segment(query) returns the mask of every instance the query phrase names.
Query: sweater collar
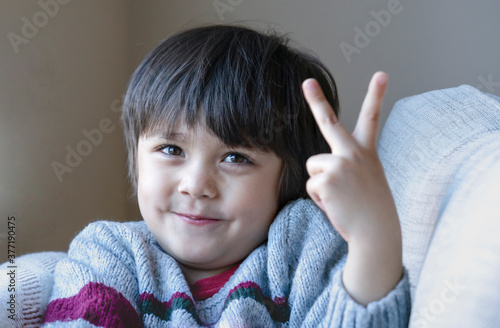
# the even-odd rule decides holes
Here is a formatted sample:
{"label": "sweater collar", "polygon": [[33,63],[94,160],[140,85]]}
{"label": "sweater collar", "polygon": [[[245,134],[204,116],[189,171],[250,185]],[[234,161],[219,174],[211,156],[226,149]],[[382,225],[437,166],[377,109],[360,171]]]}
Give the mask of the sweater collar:
{"label": "sweater collar", "polygon": [[217,275],[210,277],[201,279],[197,281],[192,285],[190,287],[191,292],[195,301],[202,301],[207,299],[211,297],[217,293],[226,283],[231,277],[238,268],[241,262],[239,262],[229,269]]}

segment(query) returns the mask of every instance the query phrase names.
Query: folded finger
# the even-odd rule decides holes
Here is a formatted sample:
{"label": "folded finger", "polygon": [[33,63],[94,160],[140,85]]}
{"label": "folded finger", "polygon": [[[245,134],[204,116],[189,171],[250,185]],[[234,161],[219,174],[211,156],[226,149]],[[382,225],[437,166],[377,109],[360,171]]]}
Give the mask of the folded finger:
{"label": "folded finger", "polygon": [[324,211],[325,211],[324,205],[323,204],[321,198],[318,193],[320,189],[323,184],[322,179],[324,178],[319,175],[316,175],[307,180],[306,185],[306,190],[308,194],[315,203]]}
{"label": "folded finger", "polygon": [[332,154],[319,154],[317,155],[311,156],[306,162],[306,169],[310,177],[311,176],[312,176],[323,172],[331,166],[332,162]]}

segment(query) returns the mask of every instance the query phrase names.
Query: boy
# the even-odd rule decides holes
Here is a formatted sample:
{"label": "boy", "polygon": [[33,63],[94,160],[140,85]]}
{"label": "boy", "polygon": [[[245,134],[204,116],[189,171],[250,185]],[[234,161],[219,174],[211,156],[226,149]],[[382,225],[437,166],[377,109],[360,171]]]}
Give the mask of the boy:
{"label": "boy", "polygon": [[401,261],[401,235],[396,209],[375,149],[378,116],[387,78],[382,72],[374,75],[355,131],[351,137],[338,123],[338,98],[333,77],[314,56],[288,47],[284,37],[262,34],[244,27],[219,25],[195,28],[169,37],[147,56],[131,78],[124,102],[122,115],[129,157],[129,171],[144,222],[119,223],[102,221],[90,224],[71,243],[68,258],[58,263],[52,295],[45,317],[45,327],[200,327],[299,327],[389,327],[406,327],[409,315],[409,286]]}

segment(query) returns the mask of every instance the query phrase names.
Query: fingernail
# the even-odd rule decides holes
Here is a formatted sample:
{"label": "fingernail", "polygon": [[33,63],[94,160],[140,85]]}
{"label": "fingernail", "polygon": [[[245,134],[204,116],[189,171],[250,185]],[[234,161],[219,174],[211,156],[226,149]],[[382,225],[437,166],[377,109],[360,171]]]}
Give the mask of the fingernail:
{"label": "fingernail", "polygon": [[314,83],[314,79],[310,78],[305,81],[305,88],[310,91],[314,91],[317,90],[317,86],[315,82]]}
{"label": "fingernail", "polygon": [[377,77],[377,81],[380,85],[384,85],[388,82],[388,78],[387,74],[383,73],[379,73]]}

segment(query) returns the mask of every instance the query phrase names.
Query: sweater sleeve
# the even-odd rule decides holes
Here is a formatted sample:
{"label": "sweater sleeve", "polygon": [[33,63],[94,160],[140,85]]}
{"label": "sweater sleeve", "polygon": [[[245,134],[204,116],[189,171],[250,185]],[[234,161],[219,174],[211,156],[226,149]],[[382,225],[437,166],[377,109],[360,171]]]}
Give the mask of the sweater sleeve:
{"label": "sweater sleeve", "polygon": [[344,287],[342,281],[342,274],[343,270],[338,271],[334,276],[331,288],[330,297],[323,325],[325,327],[361,327],[365,328],[370,327],[408,327],[411,305],[409,287],[408,274],[405,268],[401,279],[394,289],[381,299],[377,301],[369,303],[366,307],[354,301]]}
{"label": "sweater sleeve", "polygon": [[[8,310],[3,309],[0,312],[0,320],[3,328],[16,327],[40,327],[49,300],[53,285],[54,272],[57,262],[68,255],[63,252],[39,252],[37,253],[25,254],[15,259],[15,268],[12,270],[8,261],[0,266],[0,298],[0,303],[9,305]],[[12,277],[10,274],[13,270],[16,274],[15,279],[15,285],[9,286],[11,279],[4,279]],[[11,292],[15,292],[15,306],[11,311]]]}
{"label": "sweater sleeve", "polygon": [[55,269],[54,284],[50,300],[45,313],[44,327],[143,327],[142,321],[139,316],[139,310],[137,305],[138,293],[134,255],[129,244],[131,233],[121,223],[100,221],[89,225],[71,242],[67,258],[59,261]]}
{"label": "sweater sleeve", "polygon": [[[410,295],[408,277],[405,269],[402,277],[394,289],[381,299],[364,306],[356,302],[343,286],[342,275],[347,257],[348,248],[346,243],[332,225],[324,213],[309,199],[301,199],[289,205],[281,213],[272,229],[272,236],[277,236],[270,244],[270,254],[280,254],[283,258],[276,257],[272,263],[288,263],[287,268],[290,285],[289,299],[290,307],[290,324],[294,326],[309,327],[363,327],[407,327],[410,313]],[[282,279],[278,281],[287,281],[287,279]]]}

